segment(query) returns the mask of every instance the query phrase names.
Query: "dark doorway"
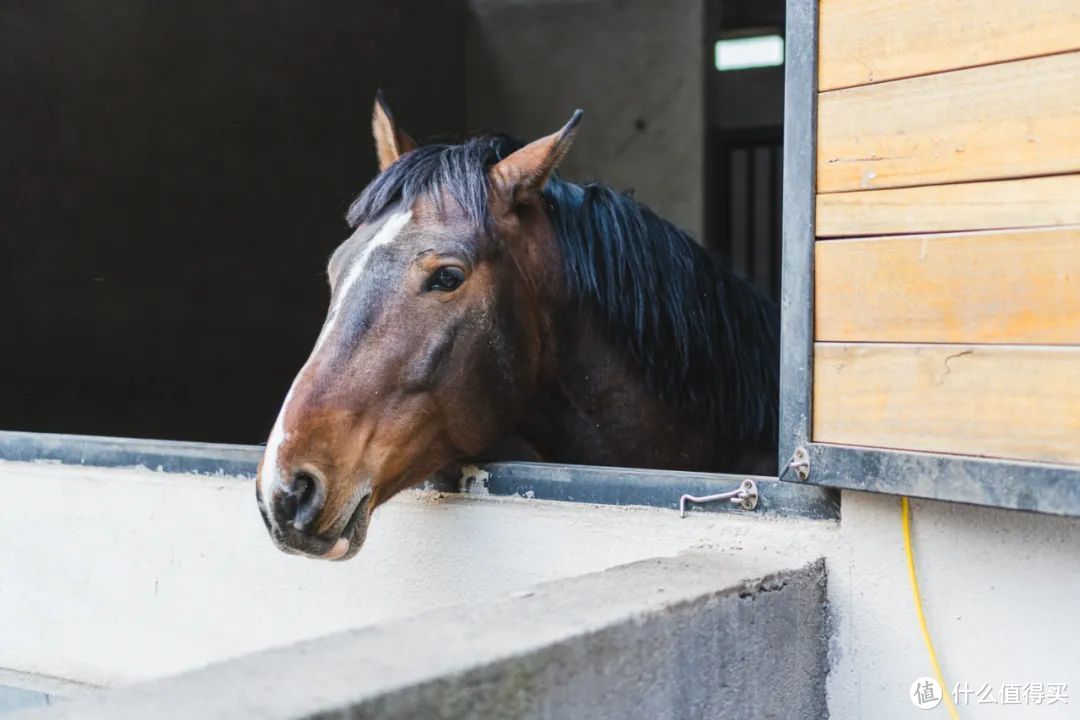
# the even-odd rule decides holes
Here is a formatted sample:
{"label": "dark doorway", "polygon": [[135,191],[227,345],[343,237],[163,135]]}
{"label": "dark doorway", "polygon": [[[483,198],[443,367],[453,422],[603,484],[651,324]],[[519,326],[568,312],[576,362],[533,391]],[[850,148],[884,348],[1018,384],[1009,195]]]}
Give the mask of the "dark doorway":
{"label": "dark doorway", "polygon": [[719,41],[783,38],[785,6],[782,0],[706,0],[706,148],[707,156],[705,221],[710,248],[719,253],[736,272],[748,278],[774,299],[779,299],[782,187],[782,142],[784,75],[783,64],[719,70],[713,51]]}
{"label": "dark doorway", "polygon": [[323,273],[328,254],[346,235],[344,209],[375,172],[369,117],[376,87],[382,86],[415,135],[464,131],[464,2],[332,0],[318,3],[229,0],[214,3],[63,0],[43,0],[0,5],[0,237],[0,297],[6,310],[0,359],[0,429],[258,443],[265,438],[284,392],[319,331],[327,296]]}
{"label": "dark doorway", "polygon": [[[560,126],[576,106],[586,108],[586,120],[562,171],[577,180],[601,179],[638,197],[697,236],[774,297],[778,294],[783,66],[719,72],[712,51],[718,40],[783,32],[783,2],[738,0],[599,0],[587,3],[495,3],[478,0],[330,0],[318,3],[231,0],[215,3],[43,0],[0,5],[0,95],[7,101],[0,117],[0,299],[7,310],[0,361],[0,429],[248,443],[264,440],[282,398],[317,335],[326,307],[325,260],[346,235],[344,209],[375,172],[369,122],[374,91],[381,85],[401,122],[419,139],[488,127],[532,138]],[[534,83],[538,67],[550,82]]]}

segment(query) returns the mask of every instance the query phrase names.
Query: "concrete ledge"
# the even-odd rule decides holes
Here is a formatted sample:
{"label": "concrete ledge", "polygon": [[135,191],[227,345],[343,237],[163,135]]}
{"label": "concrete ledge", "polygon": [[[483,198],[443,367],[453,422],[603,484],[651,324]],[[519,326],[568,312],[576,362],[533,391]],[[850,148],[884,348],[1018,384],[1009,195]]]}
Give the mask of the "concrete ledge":
{"label": "concrete ledge", "polygon": [[0,715],[27,708],[53,705],[68,698],[93,692],[98,688],[60,678],[24,673],[0,668]]}
{"label": "concrete ledge", "polygon": [[47,706],[58,699],[47,693],[25,689],[14,686],[0,685],[0,715],[21,709],[34,707]]}
{"label": "concrete ledge", "polygon": [[100,688],[64,679],[19,672],[0,668],[0,716],[18,710],[35,707],[49,706],[73,697],[94,692]]}
{"label": "concrete ledge", "polygon": [[390,718],[747,718],[780,717],[792,720],[827,717],[825,683],[827,670],[824,561],[801,568],[761,567],[716,553],[696,551],[672,558],[654,559],[544,585],[485,603],[437,610],[409,619],[255,654],[187,674],[23,713],[20,718]]}

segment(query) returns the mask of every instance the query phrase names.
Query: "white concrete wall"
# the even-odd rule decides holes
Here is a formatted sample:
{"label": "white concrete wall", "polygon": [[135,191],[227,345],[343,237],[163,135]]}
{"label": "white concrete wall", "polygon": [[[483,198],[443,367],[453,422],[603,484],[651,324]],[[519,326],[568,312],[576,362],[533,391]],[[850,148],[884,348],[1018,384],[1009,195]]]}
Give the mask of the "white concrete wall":
{"label": "white concrete wall", "polygon": [[703,225],[704,141],[704,0],[468,0],[472,15],[467,34],[467,117],[469,128],[501,130],[529,140],[554,131],[568,120],[575,107],[586,112],[575,143],[561,169],[572,180],[601,180],[619,189],[634,189],[637,197],[700,240]]}
{"label": "white concrete wall", "polygon": [[[510,593],[527,586],[695,547],[713,547],[742,567],[826,557],[832,630],[828,692],[832,718],[932,718],[907,700],[912,680],[931,673],[918,628],[906,573],[897,497],[845,492],[841,524],[697,514],[680,521],[675,511],[407,493],[378,510],[367,546],[355,561],[333,564],[286,556],[272,547],[257,515],[250,481],[125,470],[0,462],[0,619],[0,667],[105,686],[158,677],[260,649]],[[915,546],[927,615],[949,683],[965,682],[975,691],[988,682],[997,694],[1003,683],[1069,683],[1070,704],[1032,706],[970,705],[965,717],[1071,718],[1080,704],[1080,520],[924,501],[913,502]]]}
{"label": "white concrete wall", "polygon": [[[989,683],[999,704],[978,704],[974,696],[958,709],[962,718],[1080,718],[1080,520],[927,501],[913,501],[913,538],[925,613],[948,684],[966,682],[974,691]],[[845,492],[842,501],[841,541],[827,557],[830,609],[834,621],[828,693],[832,718],[874,719],[947,717],[943,706],[930,712],[917,709],[906,697],[915,678],[933,675],[919,631],[905,565],[898,497]],[[1070,704],[1003,706],[999,697],[1002,683],[1069,683]]]}
{"label": "white concrete wall", "polygon": [[732,562],[764,567],[771,558],[810,562],[836,541],[836,524],[695,514],[682,521],[674,510],[604,507],[530,500],[445,496],[416,492],[403,494],[377,510],[364,550],[352,562],[330,563],[285,555],[272,546],[256,510],[252,480],[0,461],[0,668],[108,686],[167,675],[238,655],[343,630],[408,617],[427,609],[474,602],[540,583],[697,547],[715,547],[732,555]]}

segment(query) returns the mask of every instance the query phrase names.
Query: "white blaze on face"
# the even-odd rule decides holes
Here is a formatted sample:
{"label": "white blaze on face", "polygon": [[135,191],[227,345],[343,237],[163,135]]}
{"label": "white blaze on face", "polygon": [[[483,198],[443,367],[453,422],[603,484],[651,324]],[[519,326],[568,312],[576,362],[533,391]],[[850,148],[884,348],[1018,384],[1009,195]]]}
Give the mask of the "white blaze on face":
{"label": "white blaze on face", "polygon": [[316,358],[323,344],[336,327],[340,307],[349,293],[351,288],[362,275],[374,250],[379,247],[391,244],[411,219],[412,211],[408,210],[390,215],[373,237],[367,243],[350,265],[338,287],[320,334],[308,360],[298,373],[285,398],[267,443],[261,474],[261,493],[269,508],[270,492],[273,487],[281,482],[281,469],[279,465],[279,449],[289,436],[283,424],[296,384],[305,373],[309,364]]}

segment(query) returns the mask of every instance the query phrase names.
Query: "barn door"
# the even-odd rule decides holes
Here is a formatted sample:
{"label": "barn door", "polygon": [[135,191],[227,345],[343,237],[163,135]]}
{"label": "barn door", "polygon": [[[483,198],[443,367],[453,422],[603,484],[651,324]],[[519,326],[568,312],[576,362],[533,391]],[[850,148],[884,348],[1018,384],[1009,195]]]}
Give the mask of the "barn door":
{"label": "barn door", "polygon": [[1008,2],[957,2],[945,14],[934,0],[868,4],[851,0],[788,1],[785,141],[781,453],[787,480],[1080,516],[1080,189],[1080,16],[1068,0],[1037,0],[1024,12],[1028,22],[1018,29]]}

